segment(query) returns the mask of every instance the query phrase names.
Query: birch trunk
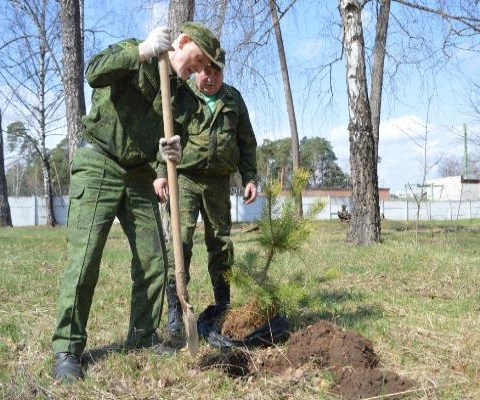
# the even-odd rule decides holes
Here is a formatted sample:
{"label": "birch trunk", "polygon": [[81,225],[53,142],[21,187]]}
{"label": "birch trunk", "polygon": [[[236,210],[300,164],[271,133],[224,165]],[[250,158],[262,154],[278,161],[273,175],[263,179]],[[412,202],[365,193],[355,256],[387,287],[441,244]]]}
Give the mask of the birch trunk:
{"label": "birch trunk", "polygon": [[347,235],[348,240],[358,245],[368,245],[380,241],[380,218],[378,192],[378,184],[377,167],[370,106],[368,96],[365,61],[365,54],[361,15],[361,6],[357,0],[339,0],[339,9],[342,20],[344,31],[343,43],[346,60],[346,72],[349,112],[350,163],[352,182],[352,204],[350,230]]}

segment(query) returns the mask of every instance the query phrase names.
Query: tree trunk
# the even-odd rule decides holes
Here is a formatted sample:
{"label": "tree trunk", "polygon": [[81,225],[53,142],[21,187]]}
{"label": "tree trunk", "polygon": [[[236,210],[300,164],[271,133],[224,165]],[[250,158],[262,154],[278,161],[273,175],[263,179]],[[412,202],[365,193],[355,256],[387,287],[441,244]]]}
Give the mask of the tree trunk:
{"label": "tree trunk", "polygon": [[285,167],[282,166],[280,169],[279,176],[279,181],[281,190],[283,190],[284,186],[284,181],[286,173],[285,172]]}
{"label": "tree trunk", "polygon": [[225,22],[227,13],[227,11],[229,0],[223,0],[218,4],[217,11],[217,19],[213,33],[220,39]]}
{"label": "tree trunk", "polygon": [[46,213],[47,225],[54,227],[56,222],[53,210],[53,195],[50,168],[48,157],[49,157],[48,151],[46,147],[46,142],[47,128],[46,124],[47,108],[46,104],[47,94],[47,71],[48,62],[47,57],[48,41],[46,29],[42,29],[40,32],[39,55],[38,76],[38,84],[40,89],[38,95],[39,105],[38,109],[39,115],[39,125],[40,137],[38,149],[41,158],[44,194],[46,201]]}
{"label": "tree trunk", "polygon": [[86,112],[84,89],[84,63],[83,40],[83,0],[61,0],[60,3],[62,44],[64,73],[63,74],[63,83],[65,94],[67,129],[69,148],[69,158],[70,164],[78,145],[82,129],[81,118]]}
{"label": "tree trunk", "polygon": [[387,35],[390,11],[390,0],[381,0],[380,10],[377,18],[375,42],[373,56],[373,62],[371,76],[370,107],[371,107],[373,135],[375,148],[375,159],[378,165],[379,128],[381,117],[381,106],[383,82]]}
{"label": "tree trunk", "polygon": [[173,41],[180,33],[181,26],[186,22],[193,20],[195,5],[195,0],[170,0],[169,5],[169,26],[172,31],[171,36]]}
{"label": "tree trunk", "polygon": [[350,164],[352,180],[352,204],[350,230],[347,236],[348,240],[358,245],[368,245],[380,241],[380,218],[378,192],[378,181],[371,113],[368,96],[365,61],[365,53],[361,17],[361,6],[357,0],[339,0],[339,9],[342,19],[344,34],[343,42],[346,59],[346,71],[349,111]]}
{"label": "tree trunk", "polygon": [[[269,3],[274,27],[278,50],[283,82],[286,101],[287,112],[289,120],[290,129],[291,133],[292,147],[293,175],[299,169],[300,163],[299,144],[298,133],[295,114],[292,94],[290,84],[287,63],[284,48],[281,30],[277,12],[277,8],[275,0],[269,0]],[[301,191],[297,200],[298,212],[299,216],[303,216],[302,197]]]}
{"label": "tree trunk", "polygon": [[44,193],[46,209],[46,223],[53,228],[56,224],[56,220],[54,215],[53,198],[53,193],[51,181],[51,169],[47,159],[42,157],[42,171],[43,179]]}
{"label": "tree trunk", "polygon": [[0,227],[10,226],[11,228],[12,224],[11,213],[8,201],[8,195],[7,184],[6,180],[4,159],[3,140],[2,115],[2,112],[0,108]]}

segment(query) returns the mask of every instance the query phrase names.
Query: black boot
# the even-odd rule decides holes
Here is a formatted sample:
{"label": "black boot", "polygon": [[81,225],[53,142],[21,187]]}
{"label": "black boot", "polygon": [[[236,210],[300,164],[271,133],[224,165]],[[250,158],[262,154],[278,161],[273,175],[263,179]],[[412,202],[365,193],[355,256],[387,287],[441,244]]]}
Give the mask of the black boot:
{"label": "black boot", "polygon": [[215,303],[210,305],[200,313],[197,323],[197,328],[200,336],[208,340],[209,337],[212,331],[220,334],[226,312],[230,304],[230,285],[223,280],[215,285],[213,289],[214,293]]}
{"label": "black boot", "polygon": [[178,344],[185,341],[185,331],[183,319],[183,312],[180,301],[177,294],[175,284],[169,284],[166,289],[166,293],[168,308],[168,314],[166,328],[167,333],[169,341],[174,342],[173,344]]}
{"label": "black boot", "polygon": [[215,301],[215,305],[220,309],[226,310],[230,304],[230,287],[229,283],[223,281],[218,285],[213,288]]}
{"label": "black boot", "polygon": [[54,380],[77,380],[83,378],[83,372],[80,360],[81,358],[69,352],[59,352],[55,354],[54,374]]}

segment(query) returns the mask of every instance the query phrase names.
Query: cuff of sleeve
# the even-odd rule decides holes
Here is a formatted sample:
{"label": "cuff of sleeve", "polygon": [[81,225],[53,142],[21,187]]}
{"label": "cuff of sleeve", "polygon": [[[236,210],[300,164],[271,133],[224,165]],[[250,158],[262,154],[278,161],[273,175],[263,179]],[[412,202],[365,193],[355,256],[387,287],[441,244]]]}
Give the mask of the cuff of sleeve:
{"label": "cuff of sleeve", "polygon": [[138,46],[129,46],[123,49],[123,55],[125,60],[129,60],[131,69],[136,70],[138,69],[140,65],[139,56]]}
{"label": "cuff of sleeve", "polygon": [[156,169],[157,178],[166,178],[167,176],[167,170],[166,165],[160,162],[159,163]]}
{"label": "cuff of sleeve", "polygon": [[250,179],[248,180],[247,180],[243,182],[243,186],[245,187],[248,185],[246,184],[252,183],[256,185],[254,186],[258,186],[258,181],[255,179]]}

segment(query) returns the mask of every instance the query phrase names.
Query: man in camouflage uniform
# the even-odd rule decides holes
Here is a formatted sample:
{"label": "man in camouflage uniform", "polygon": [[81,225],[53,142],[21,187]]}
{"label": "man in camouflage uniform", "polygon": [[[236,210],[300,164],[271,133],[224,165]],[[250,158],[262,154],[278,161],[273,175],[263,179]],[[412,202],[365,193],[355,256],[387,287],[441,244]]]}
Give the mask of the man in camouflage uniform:
{"label": "man in camouflage uniform", "polygon": [[187,111],[177,90],[189,76],[215,60],[220,48],[218,40],[201,24],[187,22],[178,38],[171,45],[169,28],[157,28],[150,33],[145,41],[128,40],[112,45],[92,58],[87,67],[86,78],[93,90],[91,111],[83,120],[83,139],[75,155],[71,168],[70,200],[67,227],[67,241],[68,261],[59,294],[57,323],[52,340],[52,346],[55,353],[54,379],[83,378],[80,359],[87,340],[86,328],[95,287],[98,280],[101,257],[113,220],[117,217],[128,240],[132,252],[131,271],[132,284],[129,328],[126,345],[130,348],[150,346],[157,341],[156,330],[159,324],[165,287],[166,271],[165,243],[161,227],[158,203],[159,185],[155,180],[159,175],[160,160],[167,158],[172,161],[179,161],[181,152],[178,137],[162,146],[159,153],[159,140],[163,135],[162,106],[157,55],[167,51],[172,69],[170,77],[171,91],[175,114],[176,130],[180,133]]}
{"label": "man in camouflage uniform", "polygon": [[[195,79],[188,82],[190,87],[190,98],[197,104],[196,111],[188,125],[188,142],[183,143],[183,153],[181,161],[177,166],[182,239],[187,282],[190,278],[189,271],[192,254],[194,230],[200,213],[204,222],[205,232],[205,242],[208,253],[208,270],[213,288],[215,303],[215,314],[219,315],[225,311],[230,302],[230,286],[225,276],[231,268],[234,259],[233,244],[230,237],[231,223],[230,175],[239,169],[244,188],[244,203],[249,204],[255,201],[257,194],[256,139],[250,121],[246,105],[239,91],[233,87],[223,83],[223,68],[219,68],[216,64],[211,64],[195,74]],[[168,317],[166,329],[173,343],[184,340],[182,310],[175,288],[174,263],[169,245],[169,269],[167,289]],[[225,53],[223,49],[218,58],[219,64],[224,65]],[[166,176],[165,169],[162,176]],[[166,180],[161,184],[166,185]]]}

